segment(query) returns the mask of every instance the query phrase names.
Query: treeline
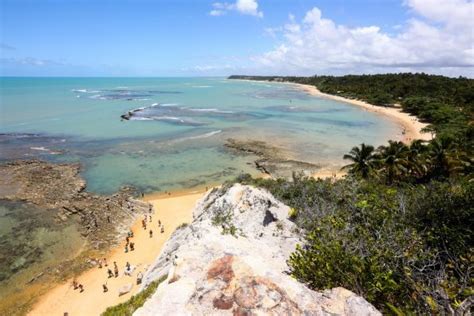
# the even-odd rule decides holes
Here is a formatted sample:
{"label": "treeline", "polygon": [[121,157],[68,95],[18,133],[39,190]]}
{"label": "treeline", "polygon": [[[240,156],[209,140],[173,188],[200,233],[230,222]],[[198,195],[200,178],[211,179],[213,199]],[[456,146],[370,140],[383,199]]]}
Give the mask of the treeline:
{"label": "treeline", "polygon": [[313,85],[323,92],[344,97],[363,100],[375,105],[384,106],[391,106],[395,104],[400,104],[403,110],[416,116],[423,121],[431,124],[426,131],[436,132],[439,136],[465,140],[471,143],[474,138],[474,80],[461,77],[455,78],[419,73],[402,73],[398,74],[360,75],[299,77],[291,76],[230,76],[229,79],[263,80],[279,82],[283,81]]}
{"label": "treeline", "polygon": [[457,79],[421,74],[396,74],[388,75],[329,77],[258,77],[270,80],[289,81],[315,85],[324,92],[361,99],[384,106],[399,102],[406,111],[415,114],[430,124],[430,129],[436,132],[436,138],[429,142],[415,141],[409,145],[394,141],[378,148],[364,144],[352,148],[343,158],[350,163],[344,167],[349,174],[341,180],[317,180],[294,175],[292,181],[253,179],[249,176],[241,176],[238,181],[264,187],[292,208],[291,216],[305,236],[305,242],[297,248],[288,261],[293,276],[317,290],[343,286],[363,296],[383,312],[391,314],[469,314],[474,302],[474,246],[473,242],[474,214],[473,139],[472,135],[473,101],[473,80],[462,78]]}

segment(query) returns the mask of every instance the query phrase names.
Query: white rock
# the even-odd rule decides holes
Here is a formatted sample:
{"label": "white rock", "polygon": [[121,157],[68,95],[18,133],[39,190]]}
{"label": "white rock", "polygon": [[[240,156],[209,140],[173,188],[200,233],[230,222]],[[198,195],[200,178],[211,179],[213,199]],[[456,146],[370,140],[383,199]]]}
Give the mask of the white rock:
{"label": "white rock", "polygon": [[143,287],[165,275],[168,276],[148,301],[133,315],[244,315],[248,314],[327,315],[381,315],[374,307],[362,298],[347,290],[338,288],[322,293],[313,291],[289,276],[286,261],[300,239],[295,224],[288,219],[289,207],[276,200],[273,196],[264,190],[237,184],[228,189],[214,190],[198,202],[193,215],[194,219],[191,224],[174,232],[154,264],[149,269],[144,278]]}
{"label": "white rock", "polygon": [[131,283],[124,285],[123,286],[119,288],[118,293],[119,296],[129,293],[132,289],[133,288],[133,284]]}

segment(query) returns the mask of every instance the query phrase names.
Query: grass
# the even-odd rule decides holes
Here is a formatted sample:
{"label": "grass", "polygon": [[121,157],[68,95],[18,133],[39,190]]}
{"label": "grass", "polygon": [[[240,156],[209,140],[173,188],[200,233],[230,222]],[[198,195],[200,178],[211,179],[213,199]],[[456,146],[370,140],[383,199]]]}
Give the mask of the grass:
{"label": "grass", "polygon": [[156,290],[160,283],[162,283],[167,278],[166,274],[159,279],[150,283],[148,287],[139,293],[133,296],[127,301],[112,307],[107,308],[105,312],[100,315],[102,316],[130,316],[139,308],[143,306],[145,302]]}

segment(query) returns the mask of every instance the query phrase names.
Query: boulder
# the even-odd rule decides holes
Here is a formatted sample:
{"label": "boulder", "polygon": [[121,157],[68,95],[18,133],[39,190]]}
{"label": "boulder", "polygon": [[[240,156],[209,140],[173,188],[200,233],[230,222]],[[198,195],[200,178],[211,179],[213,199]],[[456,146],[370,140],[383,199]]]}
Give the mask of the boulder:
{"label": "boulder", "polygon": [[268,191],[238,184],[231,187],[212,191],[199,201],[193,213],[193,223],[174,232],[156,261],[148,270],[144,278],[143,288],[163,276],[167,276],[166,280],[160,284],[156,291],[133,315],[237,315],[266,314],[281,315],[381,315],[378,311],[364,299],[345,289],[337,288],[321,292],[313,291],[291,277],[288,273],[287,259],[301,240],[298,228],[288,217],[290,208],[277,200]]}

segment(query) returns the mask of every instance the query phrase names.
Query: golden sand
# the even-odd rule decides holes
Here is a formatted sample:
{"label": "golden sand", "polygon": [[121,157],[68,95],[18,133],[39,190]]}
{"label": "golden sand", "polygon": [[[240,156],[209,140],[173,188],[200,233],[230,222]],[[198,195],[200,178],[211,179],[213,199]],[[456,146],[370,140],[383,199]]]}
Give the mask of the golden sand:
{"label": "golden sand", "polygon": [[[72,279],[48,292],[33,308],[29,315],[42,315],[46,316],[63,315],[66,311],[71,316],[82,315],[86,316],[99,315],[108,307],[127,301],[130,297],[138,292],[139,288],[136,284],[136,275],[140,272],[144,273],[149,265],[157,258],[164,244],[176,228],[183,223],[189,223],[192,219],[192,211],[198,199],[202,197],[207,189],[203,187],[191,191],[187,190],[152,194],[144,197],[144,200],[154,205],[154,212],[146,230],[142,229],[141,217],[134,224],[132,228],[135,235],[132,240],[135,244],[136,251],[125,253],[124,249],[125,241],[118,247],[110,252],[107,257],[108,267],[113,269],[113,261],[118,263],[120,274],[118,278],[107,278],[107,268],[100,269],[96,267],[85,272],[75,279],[84,286],[84,292],[80,293],[79,290],[73,290]],[[312,95],[347,103],[393,119],[403,127],[403,134],[397,135],[405,144],[417,139],[428,140],[432,139],[432,134],[420,132],[427,125],[407,113],[402,112],[400,108],[389,108],[372,105],[366,102],[323,93],[314,86],[301,84],[287,83],[294,85]],[[341,178],[345,173],[340,171],[323,170],[314,174],[313,177],[328,178]],[[118,297],[118,288],[128,284],[134,284],[131,292]],[[127,261],[133,266],[138,266],[131,276],[123,276],[123,272]],[[164,225],[165,231],[161,234],[158,225],[158,219]],[[104,294],[102,286],[106,282],[109,291]],[[153,230],[153,238],[149,236],[149,229]]]}
{"label": "golden sand", "polygon": [[[138,292],[139,288],[136,284],[136,277],[139,271],[144,274],[150,264],[154,262],[160,253],[163,246],[175,229],[183,223],[190,223],[192,219],[192,212],[196,203],[206,192],[202,189],[197,189],[190,192],[184,192],[145,196],[144,200],[152,204],[154,211],[151,222],[147,221],[147,230],[143,230],[141,222],[144,216],[140,216],[133,226],[134,237],[130,240],[135,243],[135,250],[125,253],[125,239],[118,248],[112,250],[106,257],[108,266],[102,268],[94,267],[76,277],[77,282],[84,286],[84,292],[80,293],[79,290],[74,290],[72,284],[72,278],[65,283],[57,286],[46,294],[33,308],[29,315],[42,315],[46,316],[63,315],[66,311],[71,316],[82,315],[86,316],[99,315],[108,307],[127,301],[130,297]],[[113,269],[113,261],[117,262],[119,269],[119,278],[107,278],[107,268]],[[131,292],[118,297],[118,289],[128,284],[134,284]],[[130,276],[123,275],[126,262],[137,267]],[[160,233],[158,223],[159,219],[164,227],[164,233]],[[106,283],[109,292],[104,293],[102,285]],[[149,236],[150,228],[153,232],[153,238]]]}

